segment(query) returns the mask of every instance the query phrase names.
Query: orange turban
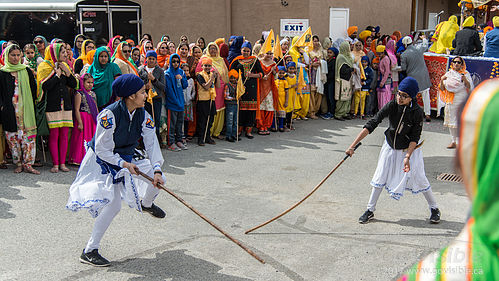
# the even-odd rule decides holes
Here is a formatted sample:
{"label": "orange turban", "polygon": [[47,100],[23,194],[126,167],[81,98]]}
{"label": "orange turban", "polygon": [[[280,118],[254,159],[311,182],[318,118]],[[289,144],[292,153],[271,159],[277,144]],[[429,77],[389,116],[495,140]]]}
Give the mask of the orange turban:
{"label": "orange turban", "polygon": [[354,33],[358,31],[358,27],[356,26],[352,26],[347,29],[348,36],[350,36]]}
{"label": "orange turban", "polygon": [[201,60],[202,65],[212,65],[212,59],[208,57],[203,57]]}
{"label": "orange turban", "polygon": [[92,64],[94,59],[94,55],[96,50],[92,50],[88,52],[86,56],[87,61],[90,66]]}
{"label": "orange turban", "polygon": [[217,46],[219,46],[221,44],[225,43],[225,38],[219,38],[214,41]]}
{"label": "orange turban", "polygon": [[483,33],[485,34],[490,31],[494,29],[493,28],[489,26],[488,26],[483,29]]}
{"label": "orange turban", "polygon": [[375,57],[372,61],[373,65],[375,63],[379,64],[380,61],[378,57]]}
{"label": "orange turban", "polygon": [[237,80],[239,77],[239,76],[238,72],[234,69],[233,69],[231,70],[230,70],[228,74],[229,78],[231,77],[235,77]]}

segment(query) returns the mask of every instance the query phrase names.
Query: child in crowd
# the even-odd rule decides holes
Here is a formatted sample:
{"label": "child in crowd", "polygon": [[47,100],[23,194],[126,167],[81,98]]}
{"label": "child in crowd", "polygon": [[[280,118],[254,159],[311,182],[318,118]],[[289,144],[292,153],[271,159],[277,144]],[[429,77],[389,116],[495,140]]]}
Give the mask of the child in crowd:
{"label": "child in crowd", "polygon": [[372,117],[375,115],[377,107],[377,94],[378,80],[378,76],[379,58],[375,57],[372,62],[371,67],[372,65],[372,79],[369,91],[369,93],[366,98],[366,114],[368,117]]}
{"label": "child in crowd", "polygon": [[92,90],[94,83],[94,79],[89,73],[85,73],[80,79],[79,89],[74,96],[74,125],[72,131],[70,145],[69,160],[69,164],[80,165],[86,151],[85,145],[92,140],[96,129],[96,119],[98,112],[96,101],[96,95]]}
{"label": "child in crowd", "polygon": [[297,96],[298,81],[298,77],[296,75],[296,70],[297,70],[295,62],[292,61],[287,64],[287,71],[286,80],[289,88],[288,93],[289,98],[288,99],[288,103],[286,109],[286,126],[290,131],[295,129],[292,125],[293,114],[301,109],[301,106]]}
{"label": "child in crowd", "polygon": [[363,56],[361,59],[362,66],[364,70],[365,75],[365,79],[361,80],[361,90],[356,92],[354,96],[354,116],[359,112],[359,104],[360,106],[360,117],[365,120],[365,104],[366,98],[370,90],[373,77],[372,70],[369,66],[369,59],[367,56]]}
{"label": "child in crowd", "polygon": [[239,78],[239,74],[236,70],[232,69],[229,73],[229,83],[225,84],[225,89],[224,94],[225,92],[226,120],[226,140],[233,143],[236,139],[237,129],[238,128],[237,123],[237,105],[238,107],[237,98],[237,79]]}
{"label": "child in crowd", "polygon": [[37,66],[38,67],[37,61],[35,56],[35,52],[36,48],[34,44],[26,44],[24,47],[23,52],[24,50],[24,57],[23,64],[27,66],[33,73],[36,77]]}
{"label": "child in crowd", "polygon": [[187,140],[185,139],[188,135],[188,126],[190,121],[193,121],[193,106],[192,102],[195,98],[196,91],[195,90],[195,86],[194,79],[190,75],[190,69],[188,64],[186,63],[180,65],[185,74],[187,79],[188,86],[183,91],[185,104],[184,105],[185,110],[184,111],[184,133],[183,142],[185,146]]}
{"label": "child in crowd", "polygon": [[275,82],[278,90],[278,101],[277,108],[278,127],[280,132],[289,132],[291,129],[284,128],[284,124],[286,117],[286,108],[288,107],[289,99],[289,86],[285,76],[286,76],[286,68],[283,66],[278,66],[278,76]]}
{"label": "child in crowd", "polygon": [[199,72],[196,77],[197,83],[197,108],[196,106],[197,114],[197,127],[196,131],[198,136],[198,146],[204,146],[205,142],[209,144],[215,144],[215,142],[210,135],[210,131],[216,111],[215,103],[214,103],[216,95],[215,86],[220,88],[220,83],[219,78],[216,72],[212,70],[212,59],[205,57],[201,60],[203,71]]}

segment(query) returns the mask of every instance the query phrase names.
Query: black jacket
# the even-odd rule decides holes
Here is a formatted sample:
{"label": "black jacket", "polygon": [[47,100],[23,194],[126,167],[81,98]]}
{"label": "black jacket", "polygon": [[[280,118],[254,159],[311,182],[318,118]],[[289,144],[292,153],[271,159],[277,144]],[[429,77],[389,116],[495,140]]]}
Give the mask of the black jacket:
{"label": "black jacket", "polygon": [[462,56],[471,55],[475,53],[482,51],[482,47],[478,31],[470,27],[464,27],[463,30],[457,31],[455,38],[452,43],[452,47],[455,48],[452,54]]}
{"label": "black jacket", "polygon": [[[364,127],[372,133],[382,121],[385,117],[389,117],[389,126],[385,133],[386,139],[391,148],[397,149],[399,150],[408,148],[410,142],[419,142],[422,130],[424,113],[423,111],[416,101],[412,101],[410,105],[406,106],[402,106],[397,104],[396,100],[392,100],[383,107]],[[398,133],[396,134],[397,129],[398,127]],[[396,141],[394,146],[394,140]]]}
{"label": "black jacket", "polygon": [[[0,124],[3,124],[3,130],[10,132],[17,132],[17,125],[15,112],[14,107],[12,101],[14,93],[15,87],[15,79],[9,72],[0,71]],[[35,104],[37,89],[36,81],[32,72],[28,69],[27,69],[33,102]]]}
{"label": "black jacket", "polygon": [[45,111],[48,112],[56,112],[61,110],[61,98],[64,102],[64,111],[72,111],[72,98],[69,91],[68,87],[73,89],[77,87],[77,81],[74,76],[71,75],[68,77],[63,74],[59,77],[54,74],[48,80],[44,82],[42,88],[44,92],[47,103]]}

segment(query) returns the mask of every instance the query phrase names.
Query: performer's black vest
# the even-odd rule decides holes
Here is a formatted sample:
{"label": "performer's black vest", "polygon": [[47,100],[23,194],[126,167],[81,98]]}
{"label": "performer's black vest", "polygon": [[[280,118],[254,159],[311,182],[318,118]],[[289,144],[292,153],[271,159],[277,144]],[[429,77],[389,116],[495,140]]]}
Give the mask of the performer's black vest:
{"label": "performer's black vest", "polygon": [[[145,116],[145,112],[144,108],[140,108],[136,109],[131,121],[126,105],[124,101],[120,100],[108,106],[107,109],[113,112],[115,120],[105,120],[108,122],[114,122],[116,125],[113,136],[115,147],[113,152],[118,154],[124,158],[129,158],[124,156],[130,156],[134,155],[135,148],[138,146],[142,133],[142,126]],[[95,136],[88,145],[95,151]],[[98,124],[97,126],[103,126],[102,120],[97,120]]]}

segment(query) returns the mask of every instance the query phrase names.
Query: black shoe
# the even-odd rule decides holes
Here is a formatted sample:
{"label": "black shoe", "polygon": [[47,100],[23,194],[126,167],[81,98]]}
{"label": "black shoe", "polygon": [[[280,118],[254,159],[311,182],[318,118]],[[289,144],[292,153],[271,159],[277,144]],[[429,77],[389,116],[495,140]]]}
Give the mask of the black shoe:
{"label": "black shoe", "polygon": [[84,249],[79,259],[80,262],[83,263],[98,267],[106,267],[110,265],[110,262],[99,254],[97,249],[95,249],[90,252],[86,254]]}
{"label": "black shoe", "polygon": [[431,210],[430,223],[434,224],[438,224],[440,221],[440,216],[441,214],[438,208],[432,208]]}
{"label": "black shoe", "polygon": [[160,208],[154,204],[150,205],[152,206],[148,208],[144,207],[141,203],[143,213],[144,212],[146,212],[150,214],[154,217],[159,218],[164,218],[166,215],[164,211]]}
{"label": "black shoe", "polygon": [[198,145],[201,146],[205,146],[205,145],[204,141],[200,138],[198,140]]}
{"label": "black shoe", "polygon": [[235,142],[235,138],[231,137],[226,137],[226,140],[229,142]]}
{"label": "black shoe", "polygon": [[359,223],[363,224],[367,223],[374,217],[374,213],[369,210],[367,210],[359,219]]}
{"label": "black shoe", "polygon": [[340,117],[338,118],[339,117],[334,117],[335,120],[344,121],[346,120]]}
{"label": "black shoe", "polygon": [[246,134],[245,136],[249,139],[253,139],[254,137],[255,136],[251,135]]}
{"label": "black shoe", "polygon": [[217,144],[216,143],[213,139],[209,138],[211,139],[206,140],[206,143],[213,145]]}

